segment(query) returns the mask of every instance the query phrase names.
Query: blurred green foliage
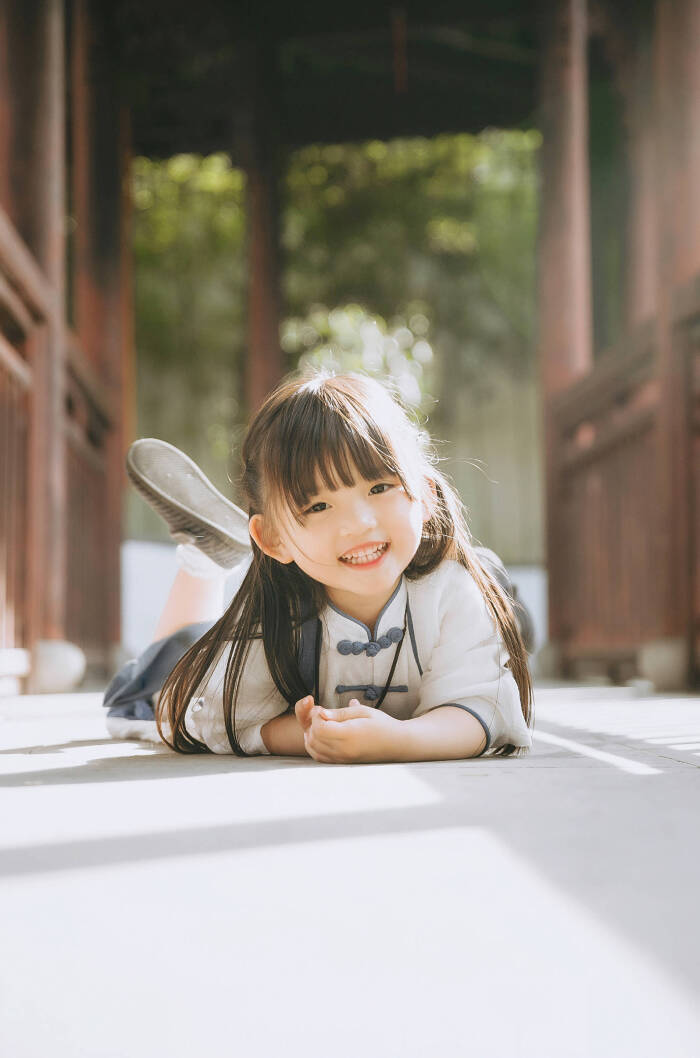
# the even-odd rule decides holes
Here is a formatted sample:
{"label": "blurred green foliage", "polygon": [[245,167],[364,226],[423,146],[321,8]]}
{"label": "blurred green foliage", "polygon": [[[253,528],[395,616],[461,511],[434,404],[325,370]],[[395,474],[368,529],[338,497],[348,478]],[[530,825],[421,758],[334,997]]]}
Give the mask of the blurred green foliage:
{"label": "blurred green foliage", "polygon": [[423,306],[415,302],[409,307],[408,320],[395,316],[390,327],[378,313],[369,313],[360,305],[351,303],[331,310],[322,305],[312,306],[306,316],[285,318],[281,328],[282,349],[297,356],[298,367],[315,366],[341,371],[357,370],[392,379],[404,403],[416,409],[424,405],[430,399],[424,385],[424,373],[433,360],[433,350],[426,338],[430,322],[421,310]]}
{"label": "blurred green foliage", "polygon": [[[536,205],[538,132],[488,130],[478,136],[458,135],[345,145],[310,145],[287,158],[282,189],[282,249],[284,318],[281,337],[289,370],[306,361],[393,375],[406,402],[431,413],[431,426],[449,437],[459,414],[459,391],[484,385],[480,369],[490,357],[524,377],[533,370]],[[138,434],[162,437],[187,450],[228,494],[237,473],[236,448],[245,427],[242,383],[246,341],[246,245],[245,178],[223,154],[204,158],[182,154],[161,163],[138,157],[133,168],[136,342],[138,358]],[[160,524],[139,501],[131,500],[128,535],[165,538]]]}

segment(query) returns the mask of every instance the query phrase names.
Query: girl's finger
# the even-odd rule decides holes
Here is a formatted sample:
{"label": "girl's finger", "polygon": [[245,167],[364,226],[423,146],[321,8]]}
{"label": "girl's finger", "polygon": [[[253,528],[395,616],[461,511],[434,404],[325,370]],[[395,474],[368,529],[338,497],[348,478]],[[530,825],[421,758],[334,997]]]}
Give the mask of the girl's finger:
{"label": "girl's finger", "polygon": [[310,727],[318,737],[322,738],[328,734],[336,734],[342,726],[334,723],[330,720],[325,718],[322,710],[317,709],[311,717]]}
{"label": "girl's finger", "polygon": [[333,759],[323,752],[318,746],[316,740],[306,738],[305,741],[305,748],[311,757],[318,762],[325,763],[334,763]]}
{"label": "girl's finger", "polygon": [[312,754],[312,757],[316,762],[328,764],[337,763],[334,759],[322,754],[316,752]]}
{"label": "girl's finger", "polygon": [[344,752],[345,748],[348,744],[341,725],[334,725],[327,733],[317,734],[314,739],[314,748],[319,752],[329,756],[334,759],[338,759]]}
{"label": "girl's finger", "polygon": [[313,696],[308,695],[296,702],[295,709],[295,714],[302,727],[306,728],[310,721],[310,713],[314,706]]}
{"label": "girl's finger", "polygon": [[323,721],[319,718],[315,718],[305,732],[305,743],[307,750],[311,747],[315,753],[323,754],[332,760],[337,752],[339,745],[345,741],[345,735],[342,725],[334,725]]}

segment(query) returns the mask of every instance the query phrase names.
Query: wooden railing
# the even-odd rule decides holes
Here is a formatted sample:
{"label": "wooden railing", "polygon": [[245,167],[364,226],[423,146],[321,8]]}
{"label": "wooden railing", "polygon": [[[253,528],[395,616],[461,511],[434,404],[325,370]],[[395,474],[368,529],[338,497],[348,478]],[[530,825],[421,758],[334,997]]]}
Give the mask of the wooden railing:
{"label": "wooden railing", "polygon": [[654,376],[652,334],[646,329],[632,336],[629,345],[599,359],[592,372],[551,404],[556,429],[556,481],[557,555],[550,556],[558,576],[561,638],[566,664],[603,657],[622,676],[633,674],[636,649],[655,634],[658,582],[652,571],[658,567],[653,549],[658,546],[658,506],[652,485],[655,454],[654,434],[659,395],[658,381]]}
{"label": "wooden railing", "polygon": [[[33,543],[36,547],[40,532],[52,532],[51,525],[41,526],[32,499],[32,443],[42,424],[36,421],[36,394],[40,359],[33,356],[50,308],[50,291],[34,261],[6,215],[0,209],[0,651],[28,647],[41,630],[34,627],[29,586]],[[107,446],[114,419],[109,393],[92,363],[85,355],[75,334],[66,331],[63,387],[66,452],[66,582],[64,634],[98,661],[103,660],[110,641],[108,598],[115,587],[107,582],[115,565],[106,552],[115,547],[115,537],[106,521],[115,514],[109,507]]]}
{"label": "wooden railing", "polygon": [[29,354],[33,330],[42,323],[48,304],[48,291],[36,266],[5,214],[0,211],[0,649],[25,647],[29,633],[28,564],[30,451],[31,437],[31,401],[35,378]]}
{"label": "wooden railing", "polygon": [[82,351],[75,335],[69,333],[67,349],[66,410],[65,426],[67,445],[67,566],[66,637],[81,646],[91,660],[99,663],[109,642],[109,621],[106,553],[112,543],[109,523],[107,445],[111,421],[108,395]]}

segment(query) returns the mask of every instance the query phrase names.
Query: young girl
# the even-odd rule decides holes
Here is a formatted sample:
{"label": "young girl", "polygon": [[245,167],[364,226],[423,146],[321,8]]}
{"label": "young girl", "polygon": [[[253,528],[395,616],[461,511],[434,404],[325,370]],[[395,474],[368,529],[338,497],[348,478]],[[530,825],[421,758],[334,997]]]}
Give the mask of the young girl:
{"label": "young girl", "polygon": [[[242,446],[242,485],[248,516],[216,492],[192,461],[163,443],[154,465],[130,464],[130,478],[167,520],[176,539],[190,541],[179,549],[183,563],[155,642],[141,659],[116,677],[106,695],[113,725],[135,714],[134,703],[140,702],[146,721],[152,701],[160,737],[178,752],[305,755],[324,763],[412,761],[523,754],[531,746],[532,690],[525,646],[514,611],[526,614],[505,588],[507,576],[493,553],[473,546],[458,495],[439,470],[427,439],[384,385],[362,374],[321,374],[287,380],[270,395],[250,426]],[[225,614],[211,624],[212,584],[205,575],[245,556],[248,531],[253,553],[243,580]]]}

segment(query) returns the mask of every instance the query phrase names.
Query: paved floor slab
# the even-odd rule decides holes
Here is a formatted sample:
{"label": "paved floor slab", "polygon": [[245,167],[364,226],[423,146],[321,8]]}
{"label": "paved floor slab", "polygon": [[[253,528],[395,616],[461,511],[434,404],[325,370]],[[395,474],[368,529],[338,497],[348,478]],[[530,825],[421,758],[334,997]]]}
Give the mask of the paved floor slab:
{"label": "paved floor slab", "polygon": [[78,1058],[239,1053],[247,1055],[460,1055],[553,1058],[695,1057],[700,1054],[699,830],[700,699],[689,696],[639,699],[623,688],[538,687],[535,747],[528,758],[342,767],[289,758],[182,757],[159,748],[106,738],[97,694],[0,701],[0,766],[3,957],[0,970],[0,1050],[3,1055]]}

